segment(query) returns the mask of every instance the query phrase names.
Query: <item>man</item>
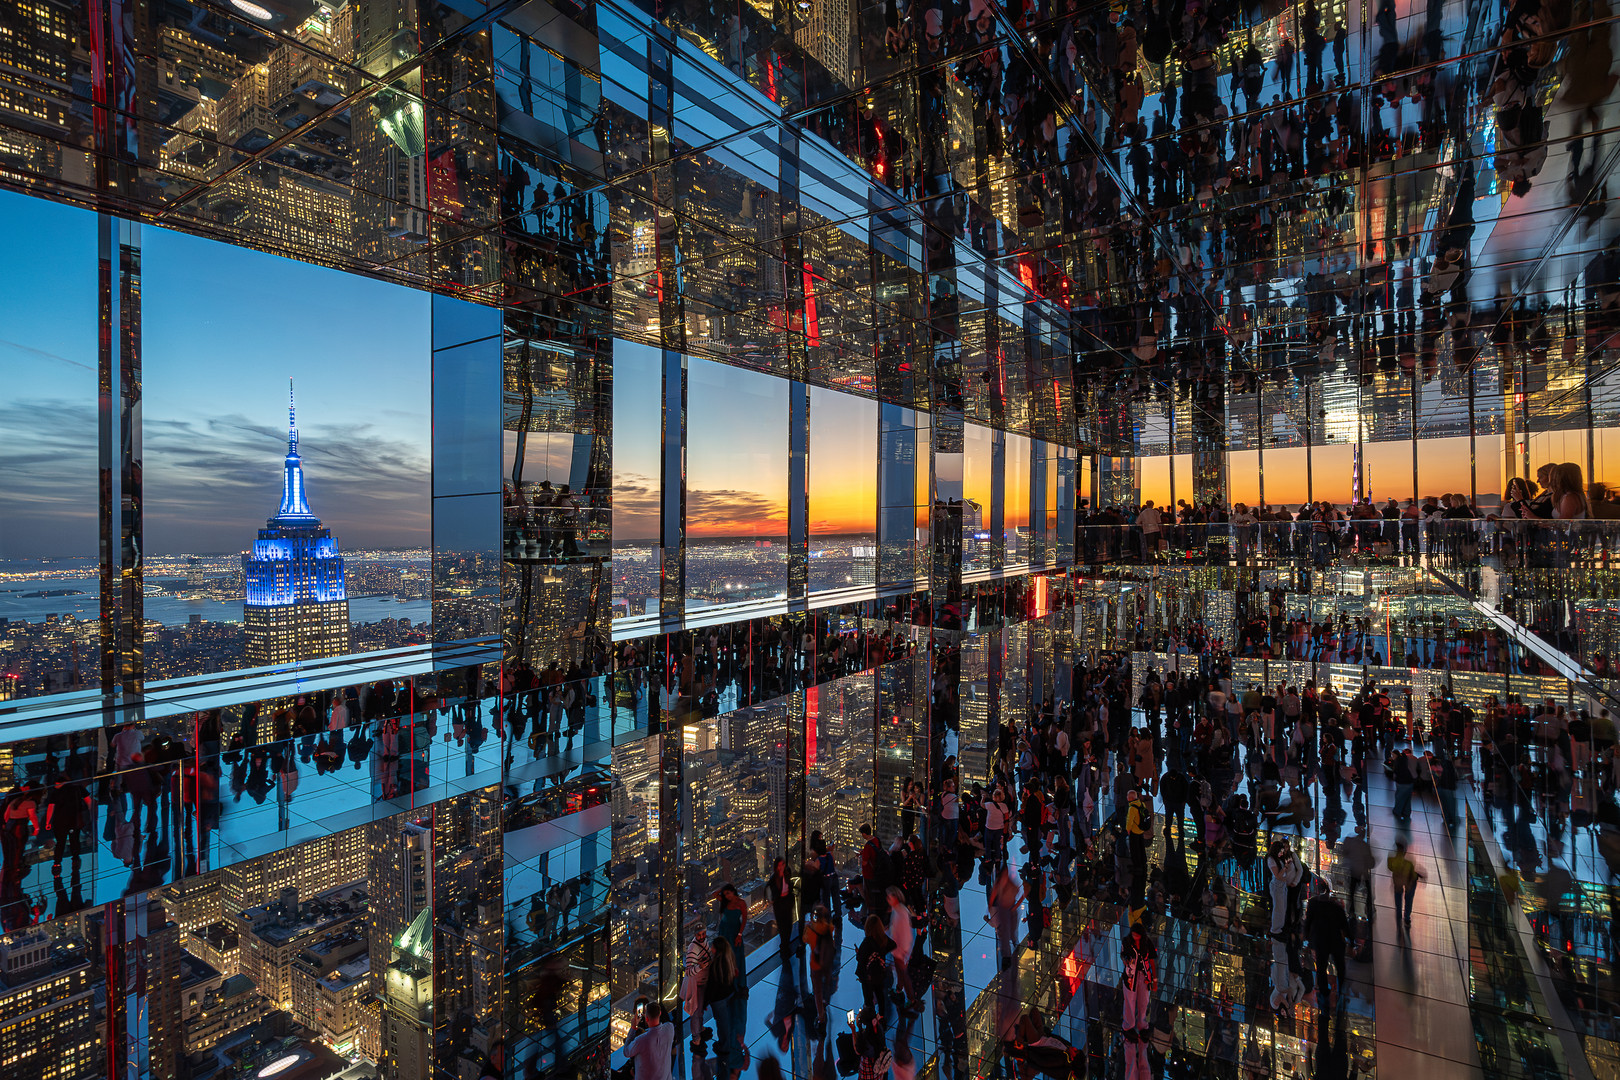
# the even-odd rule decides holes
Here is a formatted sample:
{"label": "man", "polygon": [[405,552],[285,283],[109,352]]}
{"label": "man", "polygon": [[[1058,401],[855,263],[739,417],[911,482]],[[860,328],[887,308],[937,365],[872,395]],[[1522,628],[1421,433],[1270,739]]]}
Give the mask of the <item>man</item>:
{"label": "man", "polygon": [[1155,558],[1158,550],[1162,520],[1160,512],[1155,507],[1153,500],[1147,500],[1142,510],[1136,518],[1136,523],[1141,531],[1142,556],[1145,561]]}
{"label": "man", "polygon": [[645,1030],[633,1036],[623,1049],[627,1062],[634,1064],[634,1080],[672,1080],[672,1047],[675,1025],[662,1023],[662,1008],[658,1002],[650,1001],[644,1006],[643,1017],[647,1026]]}
{"label": "man", "polygon": [[1127,795],[1126,824],[1132,880],[1131,884],[1132,908],[1141,908],[1145,894],[1147,868],[1147,845],[1151,823],[1151,809],[1142,798],[1139,790],[1131,789]]}
{"label": "man", "polygon": [[1418,764],[1410,747],[1406,747],[1396,759],[1393,766],[1393,778],[1396,785],[1396,797],[1393,809],[1393,815],[1398,822],[1406,823],[1410,820],[1413,792],[1417,777]]}
{"label": "man", "polygon": [[1318,878],[1313,883],[1312,897],[1307,904],[1305,920],[1305,936],[1315,954],[1317,985],[1325,993],[1327,984],[1326,975],[1331,961],[1336,975],[1335,992],[1341,991],[1344,978],[1349,919],[1344,907],[1332,893],[1327,883]]}
{"label": "man", "polygon": [[1395,901],[1397,923],[1409,930],[1411,925],[1412,904],[1418,882],[1423,876],[1407,853],[1407,844],[1403,841],[1397,841],[1393,852],[1385,862],[1390,872]]}

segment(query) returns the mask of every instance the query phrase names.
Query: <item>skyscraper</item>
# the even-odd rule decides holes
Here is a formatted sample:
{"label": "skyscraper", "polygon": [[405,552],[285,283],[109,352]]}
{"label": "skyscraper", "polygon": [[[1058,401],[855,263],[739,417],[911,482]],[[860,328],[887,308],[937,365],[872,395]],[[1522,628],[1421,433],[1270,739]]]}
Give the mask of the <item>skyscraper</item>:
{"label": "skyscraper", "polygon": [[243,556],[245,576],[244,615],[247,659],[251,665],[269,665],[341,655],[350,651],[350,624],[343,564],[337,541],[310,510],[298,444],[295,408],[289,387],[289,439],[284,471],[284,486],[279,511],[259,533],[251,551]]}
{"label": "skyscraper", "polygon": [[382,1004],[382,1035],[379,1066],[384,1080],[411,1080],[427,1076],[430,1063],[433,1007],[433,931],[432,908],[424,908],[402,935],[392,942],[390,965],[386,968]]}

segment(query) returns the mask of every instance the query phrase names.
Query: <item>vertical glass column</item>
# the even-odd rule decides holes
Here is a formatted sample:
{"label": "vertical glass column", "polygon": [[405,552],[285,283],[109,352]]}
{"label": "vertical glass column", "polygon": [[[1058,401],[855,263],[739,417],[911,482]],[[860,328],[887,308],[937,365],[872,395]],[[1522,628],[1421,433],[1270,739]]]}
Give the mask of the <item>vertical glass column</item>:
{"label": "vertical glass column", "polygon": [[503,319],[501,309],[437,295],[432,300],[433,375],[432,380],[433,476],[432,622],[436,669],[469,669],[501,658],[492,641],[500,632],[501,574],[501,417],[503,362]]}
{"label": "vertical glass column", "polygon": [[140,404],[142,383],[141,332],[141,226],[106,214],[98,220],[100,321],[102,329],[98,353],[100,490],[99,519],[100,532],[101,682],[106,722],[109,726],[137,715],[119,715],[120,708],[138,707],[144,684],[142,649],[143,626],[142,521]]}

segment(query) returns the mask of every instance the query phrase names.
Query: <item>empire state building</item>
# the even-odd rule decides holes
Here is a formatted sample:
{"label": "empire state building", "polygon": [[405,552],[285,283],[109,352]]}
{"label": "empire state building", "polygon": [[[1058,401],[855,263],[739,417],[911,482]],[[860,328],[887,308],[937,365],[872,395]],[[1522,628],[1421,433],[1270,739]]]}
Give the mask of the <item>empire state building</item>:
{"label": "empire state building", "polygon": [[295,409],[289,388],[289,447],[285,460],[283,493],[278,514],[268,520],[249,552],[243,555],[245,578],[244,615],[247,659],[251,666],[272,665],[341,655],[350,652],[350,623],[343,562],[336,540],[310,510],[299,451]]}

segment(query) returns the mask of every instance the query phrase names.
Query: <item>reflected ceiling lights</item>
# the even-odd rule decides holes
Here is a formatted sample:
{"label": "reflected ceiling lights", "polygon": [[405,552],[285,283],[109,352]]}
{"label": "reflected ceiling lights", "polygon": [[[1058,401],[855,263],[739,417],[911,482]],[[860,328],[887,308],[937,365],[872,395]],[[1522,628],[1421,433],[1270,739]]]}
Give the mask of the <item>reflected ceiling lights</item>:
{"label": "reflected ceiling lights", "polygon": [[250,0],[230,0],[231,5],[251,17],[262,22],[271,22],[274,18],[273,12]]}

